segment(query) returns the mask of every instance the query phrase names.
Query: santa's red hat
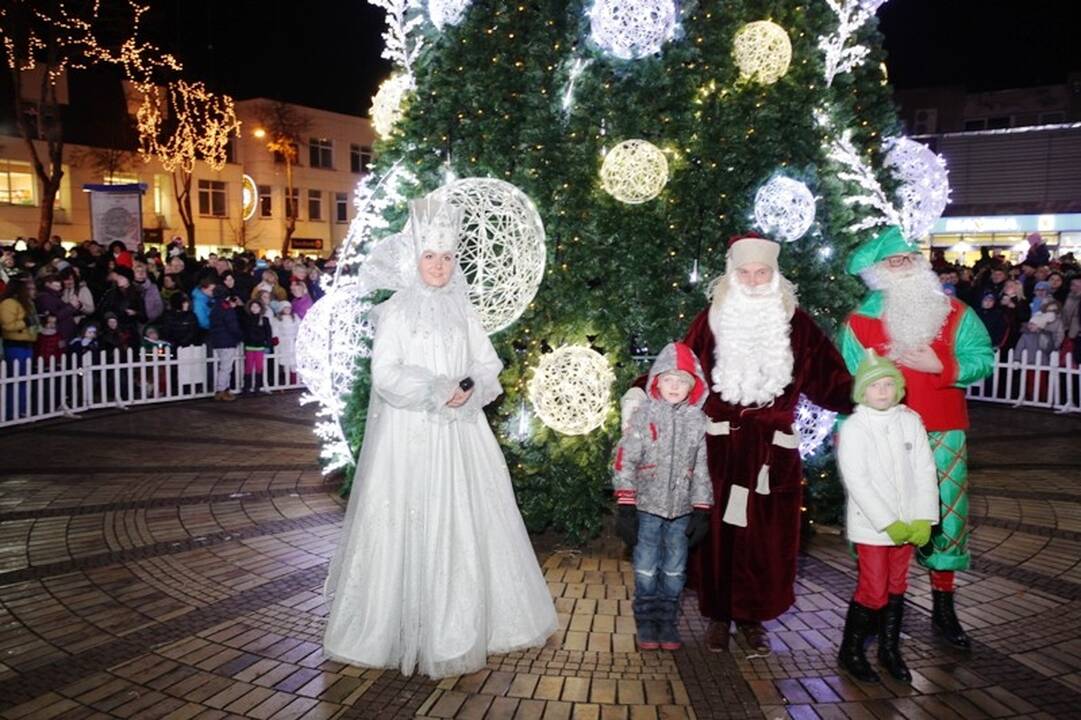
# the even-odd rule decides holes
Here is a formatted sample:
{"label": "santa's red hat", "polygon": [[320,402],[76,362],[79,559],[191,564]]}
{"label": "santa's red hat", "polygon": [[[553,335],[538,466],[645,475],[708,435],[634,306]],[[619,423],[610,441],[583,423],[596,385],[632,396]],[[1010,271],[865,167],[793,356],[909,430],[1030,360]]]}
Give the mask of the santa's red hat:
{"label": "santa's red hat", "polygon": [[758,263],[766,265],[777,271],[780,246],[774,241],[752,232],[730,237],[728,245],[727,262],[726,270],[731,271],[751,263]]}

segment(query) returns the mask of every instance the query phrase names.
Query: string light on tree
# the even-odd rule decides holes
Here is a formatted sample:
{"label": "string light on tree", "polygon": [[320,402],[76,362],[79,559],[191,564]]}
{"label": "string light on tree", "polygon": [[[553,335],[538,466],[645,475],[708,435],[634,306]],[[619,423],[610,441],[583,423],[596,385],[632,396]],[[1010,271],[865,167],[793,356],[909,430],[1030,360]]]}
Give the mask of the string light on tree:
{"label": "string light on tree", "polygon": [[429,18],[437,30],[441,31],[446,27],[455,26],[460,22],[471,3],[471,0],[428,0],[428,10]]}
{"label": "string light on tree", "polygon": [[640,204],[651,200],[661,193],[668,181],[668,164],[664,153],[657,147],[645,140],[633,139],[621,143],[606,153],[600,172],[602,184],[605,190],[619,201],[629,204]]}
{"label": "string light on tree", "polygon": [[403,102],[406,95],[413,88],[411,76],[403,73],[399,73],[390,76],[380,86],[372,101],[370,112],[373,127],[378,134],[384,138],[388,137],[403,114]]}
{"label": "string light on tree", "polygon": [[754,213],[757,226],[766,234],[786,242],[792,242],[804,236],[815,220],[815,198],[805,184],[789,177],[777,176],[759,188],[755,197]]}
{"label": "string light on tree", "polygon": [[675,35],[677,23],[677,13],[674,0],[596,0],[589,12],[592,39],[602,49],[615,57],[626,60],[642,58],[659,52],[664,44]]}
{"label": "string light on tree", "polygon": [[569,344],[543,356],[534,371],[528,387],[529,398],[537,415],[546,426],[564,435],[585,435],[600,427],[611,410],[611,387],[615,378],[607,360],[593,349]]}
{"label": "string light on tree", "polygon": [[908,138],[901,137],[888,140],[884,145],[887,151],[884,164],[901,184],[897,192],[900,202],[901,226],[907,239],[915,240],[924,237],[942,215],[951,196],[945,160],[924,145]]}
{"label": "string light on tree", "polygon": [[837,75],[848,72],[864,63],[870,52],[869,47],[859,44],[851,44],[851,40],[862,27],[874,16],[878,9],[887,0],[824,0],[838,18],[837,28],[832,34],[819,37],[818,46],[824,53],[824,73],[827,87],[831,86],[833,81]]}
{"label": "string light on tree", "polygon": [[733,43],[733,57],[742,77],[764,84],[773,84],[786,74],[792,58],[792,46],[787,33],[782,27],[770,21],[756,21],[745,25],[736,33]]}
{"label": "string light on tree", "polygon": [[836,421],[836,413],[824,409],[811,402],[802,394],[796,408],[795,419],[795,426],[800,438],[799,452],[804,460],[815,454],[832,432]]}

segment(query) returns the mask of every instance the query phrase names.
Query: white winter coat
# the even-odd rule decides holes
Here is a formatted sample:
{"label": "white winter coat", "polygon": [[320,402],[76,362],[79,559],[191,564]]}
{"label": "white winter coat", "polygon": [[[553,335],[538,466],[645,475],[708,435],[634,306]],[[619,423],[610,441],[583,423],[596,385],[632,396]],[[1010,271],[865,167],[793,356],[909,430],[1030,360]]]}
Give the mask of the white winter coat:
{"label": "white winter coat", "polygon": [[837,453],[841,477],[847,493],[846,531],[849,541],[861,544],[885,546],[894,544],[883,530],[895,521],[927,520],[936,525],[939,519],[939,496],[936,469],[926,430],[918,414],[901,404],[883,411],[859,404],[854,413],[841,425]]}

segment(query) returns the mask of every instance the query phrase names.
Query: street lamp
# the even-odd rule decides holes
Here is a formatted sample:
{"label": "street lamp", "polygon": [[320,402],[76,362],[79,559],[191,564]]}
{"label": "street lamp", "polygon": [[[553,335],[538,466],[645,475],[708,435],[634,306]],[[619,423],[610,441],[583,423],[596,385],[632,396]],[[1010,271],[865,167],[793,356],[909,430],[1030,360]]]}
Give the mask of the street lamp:
{"label": "street lamp", "polygon": [[256,128],[253,132],[254,137],[258,139],[262,139],[266,137],[266,133],[265,129],[261,128]]}

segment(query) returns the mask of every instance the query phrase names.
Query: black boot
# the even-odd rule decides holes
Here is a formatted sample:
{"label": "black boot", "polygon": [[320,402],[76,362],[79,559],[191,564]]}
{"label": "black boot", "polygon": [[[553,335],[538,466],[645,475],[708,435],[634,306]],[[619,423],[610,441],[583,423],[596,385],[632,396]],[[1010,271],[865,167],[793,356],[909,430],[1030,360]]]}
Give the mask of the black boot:
{"label": "black boot", "polygon": [[879,612],[863,606],[853,600],[850,603],[846,619],[843,638],[838,657],[838,664],[857,681],[868,683],[880,683],[880,677],[870,666],[865,654],[865,641],[875,630]]}
{"label": "black boot", "polygon": [[908,683],[913,679],[901,655],[899,646],[904,606],[904,595],[891,595],[886,606],[882,611],[878,635],[878,658],[880,663],[894,679]]}
{"label": "black boot", "polygon": [[968,649],[972,646],[969,638],[960,624],[955,612],[954,599],[954,592],[933,590],[933,606],[932,625],[934,630],[950,644],[961,649]]}

